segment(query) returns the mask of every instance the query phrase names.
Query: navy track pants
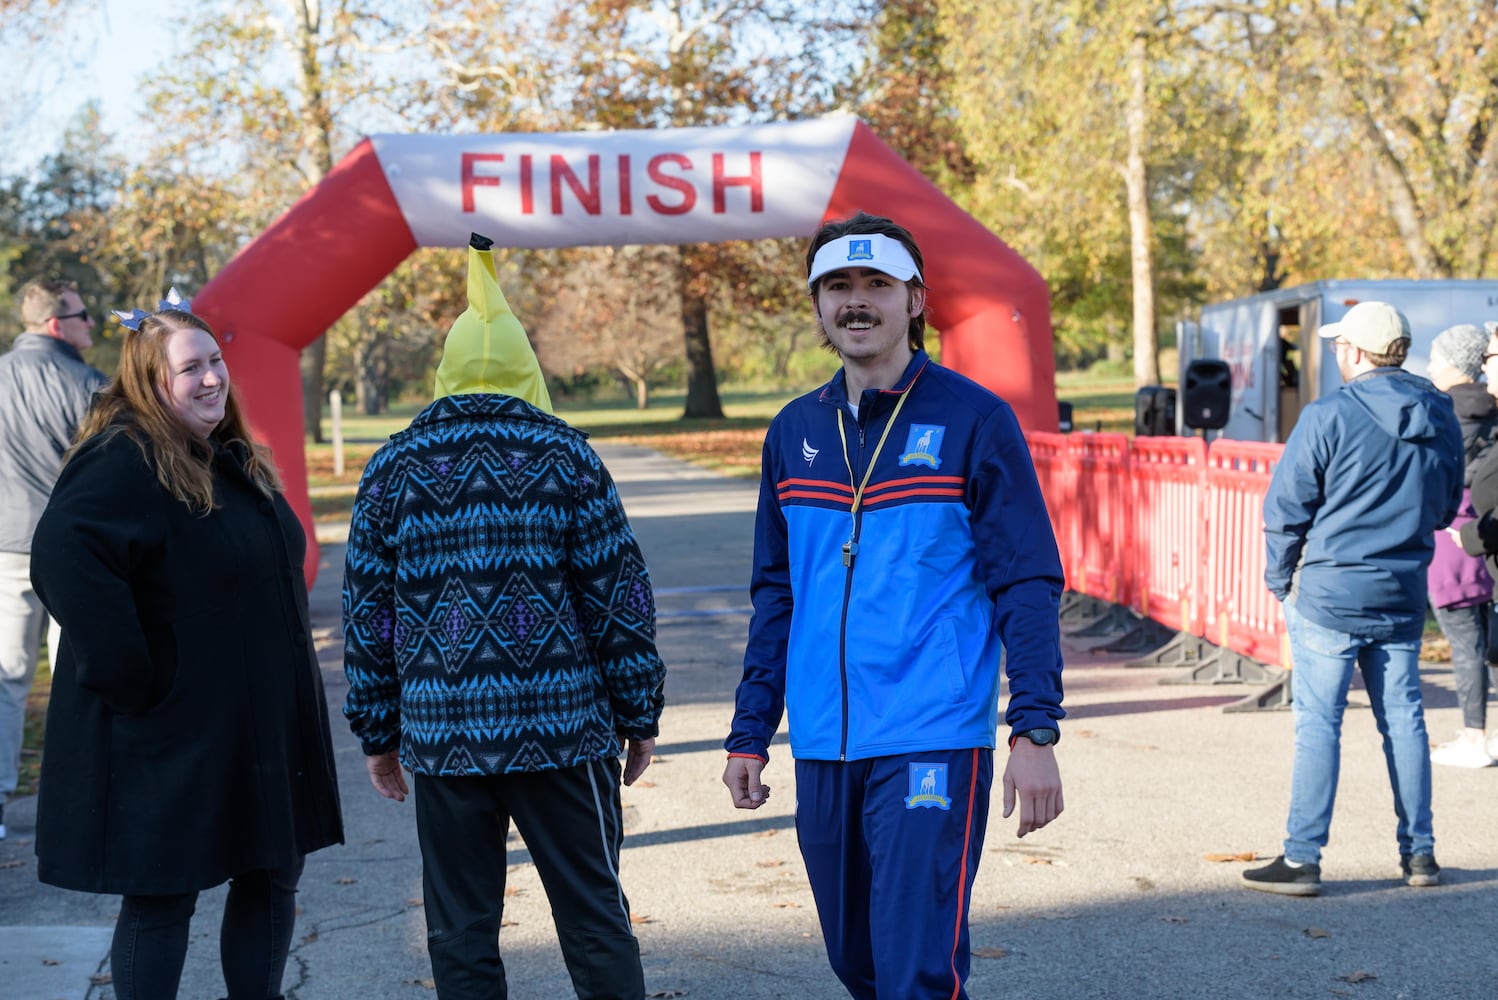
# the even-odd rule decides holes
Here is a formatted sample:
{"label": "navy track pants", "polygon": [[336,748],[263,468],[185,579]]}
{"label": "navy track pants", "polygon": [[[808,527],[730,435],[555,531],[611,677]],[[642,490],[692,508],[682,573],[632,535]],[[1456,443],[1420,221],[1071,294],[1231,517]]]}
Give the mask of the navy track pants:
{"label": "navy track pants", "polygon": [[968,918],[971,892],[983,846],[993,774],[993,750],[984,748],[924,752],[847,762],[797,760],[797,834],[817,907],[829,959],[835,973],[856,1000],[967,1000],[964,984],[970,969]]}

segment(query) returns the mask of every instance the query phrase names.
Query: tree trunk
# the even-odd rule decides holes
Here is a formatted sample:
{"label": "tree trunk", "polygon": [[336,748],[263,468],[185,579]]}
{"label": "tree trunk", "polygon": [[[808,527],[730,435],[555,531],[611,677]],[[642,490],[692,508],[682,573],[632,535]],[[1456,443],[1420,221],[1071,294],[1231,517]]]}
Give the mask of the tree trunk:
{"label": "tree trunk", "polygon": [[1129,53],[1130,93],[1127,110],[1128,152],[1125,173],[1130,224],[1133,289],[1133,369],[1136,388],[1160,383],[1153,275],[1153,232],[1150,214],[1146,152],[1148,141],[1148,48],[1145,33],[1135,34]]}
{"label": "tree trunk", "polygon": [[[316,186],[331,171],[333,164],[331,134],[333,126],[331,114],[322,80],[318,49],[321,23],[320,6],[307,0],[290,0],[289,9],[296,25],[295,52],[300,68],[303,148],[310,152],[310,167],[306,170],[309,189]],[[327,346],[325,333],[303,350],[299,359],[304,415],[304,432],[315,442],[322,443],[321,414]]]}
{"label": "tree trunk", "polygon": [[356,352],[356,388],[357,404],[361,413],[368,416],[374,416],[384,412],[388,401],[389,368],[386,350],[388,342],[383,336],[375,335],[374,339],[365,342]]}
{"label": "tree trunk", "polygon": [[638,410],[644,410],[648,408],[649,396],[648,380],[642,377],[633,380],[634,384],[636,400],[636,405]]}
{"label": "tree trunk", "polygon": [[683,328],[687,366],[687,390],[683,418],[723,419],[724,415],[718,391],[710,341],[706,297],[694,289],[694,269],[690,268],[688,254],[683,250],[681,261],[681,286]]}
{"label": "tree trunk", "polygon": [[326,356],[326,340],[323,334],[306,347],[300,354],[299,363],[301,378],[304,421],[304,433],[313,441],[319,443],[324,441],[321,424],[323,373]]}

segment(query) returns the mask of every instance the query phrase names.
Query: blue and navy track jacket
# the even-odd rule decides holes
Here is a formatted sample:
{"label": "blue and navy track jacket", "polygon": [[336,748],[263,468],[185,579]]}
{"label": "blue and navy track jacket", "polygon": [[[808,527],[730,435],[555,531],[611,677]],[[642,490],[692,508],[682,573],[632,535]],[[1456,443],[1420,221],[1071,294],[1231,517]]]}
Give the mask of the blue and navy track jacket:
{"label": "blue and navy track jacket", "polygon": [[[800,759],[849,760],[930,750],[996,746],[1000,650],[1004,650],[1011,697],[1004,718],[1013,731],[1055,726],[1063,714],[1058,609],[1063,580],[1058,551],[1026,443],[1010,407],[993,393],[917,353],[894,389],[865,391],[856,421],[848,409],[843,371],[821,389],[789,403],[771,424],[765,441],[752,582],[753,615],[728,751],[768,758],[767,747],[788,705],[792,754]],[[855,520],[853,496],[903,393],[908,395],[877,459]],[[851,538],[858,548],[851,567],[844,566],[843,547]],[[838,429],[842,412],[846,450]]]}

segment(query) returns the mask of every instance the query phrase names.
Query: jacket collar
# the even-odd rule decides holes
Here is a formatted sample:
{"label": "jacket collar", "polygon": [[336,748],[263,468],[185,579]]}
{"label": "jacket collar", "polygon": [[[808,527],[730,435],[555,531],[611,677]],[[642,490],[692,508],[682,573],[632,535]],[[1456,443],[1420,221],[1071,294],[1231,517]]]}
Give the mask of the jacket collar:
{"label": "jacket collar", "polygon": [[63,340],[44,333],[25,332],[17,335],[12,344],[12,349],[56,353],[80,362],[85,361],[77,348]]}
{"label": "jacket collar", "polygon": [[[904,371],[893,387],[879,390],[866,390],[860,404],[860,417],[866,411],[862,403],[872,395],[877,407],[879,400],[892,400],[909,389],[931,361],[926,351],[917,350]],[[830,405],[842,406],[848,403],[845,369],[840,368],[822,389],[819,395],[819,402]]]}
{"label": "jacket collar", "polygon": [[586,435],[563,420],[548,413],[527,401],[517,397],[494,393],[465,393],[439,398],[425,408],[412,420],[408,430],[424,429],[445,421],[472,419],[509,419],[531,422]]}

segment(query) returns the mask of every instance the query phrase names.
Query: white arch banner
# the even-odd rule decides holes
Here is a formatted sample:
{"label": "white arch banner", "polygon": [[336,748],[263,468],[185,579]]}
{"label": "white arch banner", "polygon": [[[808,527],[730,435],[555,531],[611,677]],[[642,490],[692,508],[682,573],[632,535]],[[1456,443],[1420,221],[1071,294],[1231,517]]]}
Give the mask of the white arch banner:
{"label": "white arch banner", "polygon": [[372,135],[370,139],[393,195],[419,246],[463,246],[475,230],[506,246],[545,247],[712,242],[806,235],[822,220],[842,170],[857,118],[833,118],[756,126],[473,136]]}

